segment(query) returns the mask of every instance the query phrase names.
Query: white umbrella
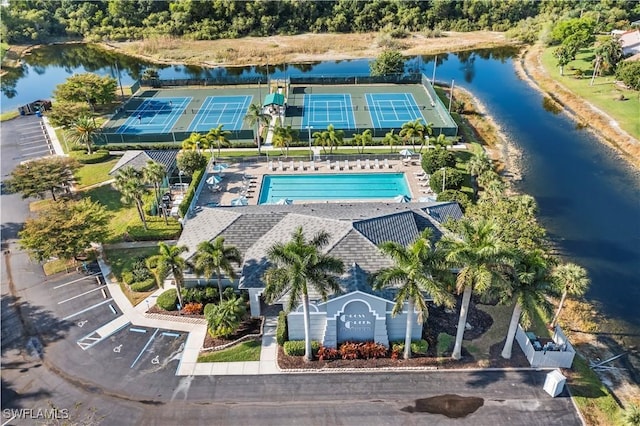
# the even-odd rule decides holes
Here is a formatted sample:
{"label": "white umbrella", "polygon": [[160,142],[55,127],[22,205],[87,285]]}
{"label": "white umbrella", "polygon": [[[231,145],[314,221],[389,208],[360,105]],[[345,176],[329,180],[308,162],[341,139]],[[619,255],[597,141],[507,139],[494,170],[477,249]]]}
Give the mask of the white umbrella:
{"label": "white umbrella", "polygon": [[207,177],[206,183],[210,185],[214,185],[219,183],[222,181],[222,177],[215,175],[211,175],[208,179]]}
{"label": "white umbrella", "polygon": [[274,204],[279,205],[289,205],[293,204],[293,200],[285,198],[281,198]]}
{"label": "white umbrella", "polygon": [[399,203],[408,203],[410,200],[410,198],[405,195],[400,194],[400,195],[397,196],[393,198],[393,201]]}
{"label": "white umbrella", "polygon": [[220,164],[218,164],[213,167],[213,171],[218,172],[224,171],[224,169],[228,168],[228,164],[224,163]]}
{"label": "white umbrella", "polygon": [[233,199],[232,198],[231,205],[234,206],[244,206],[248,205],[248,199],[245,197],[241,197]]}
{"label": "white umbrella", "polygon": [[404,150],[399,151],[399,154],[403,156],[412,156],[414,154],[411,150],[407,149],[402,149]]}

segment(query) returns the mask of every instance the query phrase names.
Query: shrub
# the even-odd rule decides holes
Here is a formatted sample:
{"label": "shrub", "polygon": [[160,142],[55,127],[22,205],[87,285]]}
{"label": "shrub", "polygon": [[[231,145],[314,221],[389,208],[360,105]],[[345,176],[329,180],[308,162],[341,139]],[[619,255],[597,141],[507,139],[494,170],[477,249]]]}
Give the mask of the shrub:
{"label": "shrub", "polygon": [[203,313],[204,313],[205,318],[210,316],[212,311],[215,309],[217,305],[213,303],[207,303],[204,307]]}
{"label": "shrub", "polygon": [[387,356],[387,348],[383,345],[373,342],[365,342],[358,345],[358,353],[359,357],[364,359],[379,358]]}
{"label": "shrub", "polygon": [[204,168],[195,171],[192,176],[192,180],[183,200],[179,206],[179,210],[182,217],[185,217],[189,207],[195,195],[195,193],[200,181],[204,175]]}
{"label": "shrub", "polygon": [[121,277],[121,281],[128,285],[130,285],[135,282],[133,275],[131,271],[126,270],[122,272]]}
{"label": "shrub", "polygon": [[411,345],[411,349],[412,353],[425,355],[428,349],[428,342],[423,339],[419,339],[421,340],[412,341]]}
{"label": "shrub", "polygon": [[[293,356],[304,356],[305,352],[305,340],[295,340],[293,341],[288,341],[284,343],[283,348],[286,355]],[[317,354],[320,347],[320,343],[316,341],[311,342],[312,349],[312,353],[314,356]]]}
{"label": "shrub", "polygon": [[461,191],[455,190],[446,190],[439,193],[437,197],[437,201],[454,201],[459,203],[463,212],[472,204],[471,200],[469,196],[465,193]]}
{"label": "shrub", "polygon": [[440,147],[436,148],[430,149],[422,156],[422,167],[427,174],[432,174],[443,167],[454,167],[456,163],[455,155],[452,152]]}
{"label": "shrub", "polygon": [[204,290],[205,295],[204,296],[204,300],[208,302],[210,302],[217,301],[219,298],[218,293],[218,289],[215,287],[206,287]]}
{"label": "shrub", "polygon": [[133,263],[131,271],[132,277],[134,282],[138,282],[145,281],[152,277],[150,270],[147,267],[144,258],[139,258]]}
{"label": "shrub", "polygon": [[276,335],[277,344],[282,347],[287,340],[288,340],[288,336],[287,319],[285,312],[281,311],[278,316]]}
{"label": "shrub", "polygon": [[225,338],[233,334],[237,329],[246,313],[246,302],[241,298],[236,298],[224,301],[210,310],[207,319],[209,331],[215,337],[221,337]]}
{"label": "shrub", "polygon": [[236,297],[234,288],[232,287],[227,287],[223,289],[223,299],[229,300],[234,298]]}
{"label": "shrub", "polygon": [[334,360],[339,358],[340,356],[338,349],[321,346],[318,350],[318,358],[320,361],[327,360]]}
{"label": "shrub", "polygon": [[341,354],[342,359],[349,360],[353,360],[358,358],[359,354],[359,346],[357,343],[349,342],[345,342],[340,345],[339,350],[340,356]]}
{"label": "shrub", "polygon": [[201,303],[188,303],[184,305],[183,311],[184,313],[190,315],[199,315],[202,313],[203,309],[203,304]]}
{"label": "shrub", "polygon": [[[462,172],[456,169],[448,167],[444,170],[439,170],[435,171],[431,176],[430,181],[430,186],[435,193],[439,194],[443,190],[442,187],[443,181],[445,185],[445,189],[451,189],[456,190],[460,189],[464,180],[464,177]],[[443,178],[443,172],[445,173]]]}
{"label": "shrub", "polygon": [[146,292],[156,287],[156,282],[154,278],[153,277],[142,281],[137,281],[133,283],[130,285],[130,289],[135,292]]}
{"label": "shrub", "polygon": [[94,152],[90,155],[85,153],[86,148],[83,147],[83,151],[72,151],[68,154],[82,164],[91,164],[100,163],[106,161],[110,159],[110,155],[109,151],[103,150],[99,150]]}
{"label": "shrub", "polygon": [[176,289],[170,289],[159,295],[156,301],[157,306],[164,310],[171,311],[176,310],[178,302],[177,293]]}
{"label": "shrub", "polygon": [[454,337],[448,334],[444,333],[440,333],[437,338],[437,344],[436,351],[438,357],[446,356],[444,355],[450,351],[451,346],[455,339]]}

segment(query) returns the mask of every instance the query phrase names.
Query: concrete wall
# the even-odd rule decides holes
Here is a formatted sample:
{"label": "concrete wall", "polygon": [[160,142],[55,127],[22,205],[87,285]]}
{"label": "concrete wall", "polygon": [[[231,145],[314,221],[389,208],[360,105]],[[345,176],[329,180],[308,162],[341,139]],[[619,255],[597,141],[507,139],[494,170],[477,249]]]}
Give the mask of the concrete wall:
{"label": "concrete wall", "polygon": [[525,332],[519,324],[516,334],[516,340],[522,349],[529,362],[532,367],[550,367],[571,368],[574,356],[575,356],[575,351],[560,328],[556,327],[554,334],[553,341],[558,345],[566,345],[562,351],[550,351],[536,350]]}
{"label": "concrete wall", "polygon": [[[327,320],[325,312],[314,312],[311,308],[310,317],[310,336],[311,340],[322,342],[324,341],[324,337]],[[287,315],[288,323],[288,330],[289,340],[305,340],[304,321],[303,312],[291,312]]]}
{"label": "concrete wall", "polygon": [[[394,317],[388,312],[386,316],[387,330],[389,341],[404,341],[406,328],[407,314],[405,313],[399,314]],[[412,340],[418,340],[422,338],[423,323],[417,321],[417,314],[413,312],[414,320],[412,330]]]}

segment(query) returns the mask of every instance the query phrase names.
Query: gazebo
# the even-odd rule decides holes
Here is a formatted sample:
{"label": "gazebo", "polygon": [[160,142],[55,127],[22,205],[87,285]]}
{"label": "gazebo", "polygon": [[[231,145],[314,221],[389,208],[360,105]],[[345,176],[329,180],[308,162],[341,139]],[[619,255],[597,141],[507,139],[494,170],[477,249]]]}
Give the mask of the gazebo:
{"label": "gazebo", "polygon": [[277,93],[271,93],[267,95],[266,96],[263,105],[263,107],[271,106],[275,105],[279,106],[283,106],[285,102],[285,97],[283,94]]}

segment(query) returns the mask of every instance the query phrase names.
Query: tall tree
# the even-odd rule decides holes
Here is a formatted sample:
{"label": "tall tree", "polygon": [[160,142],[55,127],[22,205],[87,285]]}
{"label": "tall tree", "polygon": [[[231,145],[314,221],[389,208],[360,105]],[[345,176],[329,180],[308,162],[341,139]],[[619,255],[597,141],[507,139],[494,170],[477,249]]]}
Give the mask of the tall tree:
{"label": "tall tree", "polygon": [[106,103],[113,102],[116,97],[116,93],[117,83],[115,79],[109,76],[102,77],[91,73],[77,74],[70,77],[64,83],[57,85],[54,93],[54,97],[57,101],[68,102],[87,102],[93,109],[97,103]]}
{"label": "tall tree", "polygon": [[383,144],[389,145],[391,153],[392,152],[394,152],[394,146],[395,146],[399,145],[400,141],[400,137],[398,134],[394,133],[394,129],[393,129],[388,132],[385,135],[383,139]]}
{"label": "tall tree", "polygon": [[242,257],[239,251],[235,246],[224,246],[224,237],[218,236],[213,242],[209,241],[203,241],[198,245],[194,260],[194,268],[198,276],[204,276],[211,279],[216,274],[221,304],[223,291],[222,284],[222,277],[223,273],[231,280],[235,279],[235,273],[232,262],[239,266],[242,261]]}
{"label": "tall tree", "polygon": [[485,151],[481,149],[473,154],[473,155],[467,164],[468,170],[472,178],[472,183],[474,192],[474,196],[478,197],[477,196],[478,190],[478,186],[477,177],[483,173],[492,169],[492,165],[491,160],[488,156]]}
{"label": "tall tree", "polygon": [[255,138],[258,145],[258,153],[261,154],[261,141],[260,128],[264,125],[269,125],[270,119],[271,117],[263,112],[263,109],[260,104],[250,104],[244,119],[247,121],[250,126],[255,125]]}
{"label": "tall tree", "polygon": [[595,50],[596,60],[600,60],[600,74],[611,74],[615,71],[618,64],[624,57],[621,43],[619,39],[615,37],[608,37],[597,45]]}
{"label": "tall tree", "polygon": [[415,144],[415,138],[418,137],[422,139],[424,135],[425,126],[421,123],[421,119],[417,119],[414,121],[410,121],[403,124],[401,130],[399,134],[405,141],[411,140],[412,146],[415,152],[416,149]]}
{"label": "tall tree", "polygon": [[70,259],[88,249],[92,243],[99,243],[104,241],[108,234],[108,225],[109,217],[103,206],[87,198],[79,201],[66,200],[56,203],[50,203],[33,218],[27,218],[23,230],[19,232],[20,240],[20,245],[30,253],[31,257],[39,261],[44,261],[54,257],[62,259]]}
{"label": "tall tree", "polygon": [[424,322],[428,316],[428,311],[425,293],[432,297],[435,304],[450,307],[454,306],[455,300],[448,290],[447,280],[453,275],[447,267],[443,251],[432,249],[430,229],[425,229],[419,237],[412,244],[407,247],[395,242],[386,242],[380,245],[381,251],[393,260],[394,266],[380,270],[374,277],[374,288],[379,289],[386,286],[398,288],[392,315],[403,312],[405,304],[407,304],[407,314],[404,353],[404,358],[408,360],[411,356],[411,340],[413,325],[413,312],[418,311],[418,321]]}
{"label": "tall tree", "polygon": [[207,140],[206,136],[200,133],[196,132],[192,132],[189,137],[183,140],[181,145],[183,150],[197,150],[202,149],[206,147],[210,147],[211,143]]}
{"label": "tall tree", "polygon": [[518,325],[521,321],[525,327],[529,326],[537,308],[545,312],[550,312],[550,303],[546,297],[551,291],[551,282],[549,274],[549,263],[541,249],[525,252],[516,253],[514,265],[507,274],[510,284],[502,294],[501,300],[505,305],[515,302],[505,343],[501,355],[505,359],[511,359],[513,343]]}
{"label": "tall tree", "polygon": [[291,125],[285,126],[287,127],[277,126],[274,131],[273,142],[273,146],[281,149],[284,147],[286,150],[286,156],[288,157],[289,152],[289,148],[292,142],[299,140],[299,135],[298,131],[292,128]]}
{"label": "tall tree", "polygon": [[322,131],[315,132],[313,135],[316,144],[322,147],[324,152],[326,152],[326,147],[329,147],[329,154],[332,154],[333,149],[342,144],[344,137],[344,133],[342,130],[338,130],[331,124],[329,124],[326,130]]}
{"label": "tall tree", "polygon": [[173,278],[176,288],[178,300],[181,308],[184,307],[182,296],[182,289],[184,282],[184,272],[187,264],[185,260],[181,255],[189,249],[185,246],[171,246],[163,242],[158,243],[159,250],[158,254],[149,257],[146,262],[148,268],[154,273],[159,287],[164,287],[164,281],[171,275]]}
{"label": "tall tree", "polygon": [[93,137],[100,132],[100,128],[92,117],[90,117],[85,115],[80,117],[71,124],[64,134],[66,138],[73,143],[83,145],[87,148],[87,152],[90,156],[92,153]]}
{"label": "tall tree", "polygon": [[586,270],[580,266],[572,263],[567,263],[556,266],[552,272],[552,279],[556,289],[561,291],[562,295],[556,312],[550,325],[551,329],[556,327],[560,314],[566,299],[567,295],[578,296],[583,296],[586,292],[590,284],[590,281]]}
{"label": "tall tree", "polygon": [[398,50],[390,49],[385,49],[370,65],[370,74],[373,76],[382,76],[402,74],[404,71],[404,67],[405,61],[402,55]]}
{"label": "tall tree", "polygon": [[359,153],[364,153],[365,148],[373,142],[373,135],[371,129],[367,129],[359,134],[355,134],[353,140],[353,144],[356,146]]}
{"label": "tall tree", "polygon": [[20,192],[23,198],[35,197],[44,198],[46,192],[50,191],[54,201],[56,201],[56,193],[69,190],[74,180],[73,173],[80,168],[80,164],[74,159],[63,157],[49,157],[22,163],[15,167],[6,183],[8,189],[14,192]]}
{"label": "tall tree", "polygon": [[308,240],[305,236],[301,226],[293,233],[291,241],[284,243],[276,243],[267,251],[267,257],[272,265],[268,268],[263,277],[266,283],[265,296],[268,302],[272,302],[289,292],[288,312],[292,310],[300,303],[303,308],[305,336],[305,360],[312,360],[310,333],[309,301],[308,286],[313,287],[325,301],[330,293],[339,291],[338,276],[344,272],[344,266],[341,260],[322,253],[322,249],[329,243],[329,234],[323,231],[319,232]]}
{"label": "tall tree", "polygon": [[162,210],[163,215],[165,219],[165,223],[168,223],[166,209],[161,207],[161,198],[160,189],[163,182],[166,176],[166,171],[165,166],[161,164],[151,160],[149,160],[143,170],[143,177],[146,182],[151,184],[154,186],[154,190],[156,201],[157,208]]}
{"label": "tall tree", "polygon": [[230,146],[230,142],[228,138],[231,132],[223,129],[223,123],[214,128],[211,129],[205,137],[211,142],[211,146],[216,146],[218,150],[218,156],[220,156],[221,151],[221,147],[226,147]]}
{"label": "tall tree", "polygon": [[206,157],[202,154],[196,151],[181,151],[177,157],[177,165],[180,171],[183,171],[191,177],[196,170],[202,169],[206,166],[207,162]]}
{"label": "tall tree", "polygon": [[[430,122],[424,125],[423,126],[423,130],[421,134],[419,134],[420,138],[420,146],[419,151],[421,154],[426,141],[427,147],[428,150],[429,148],[429,142],[432,136],[433,132],[433,123]],[[445,135],[441,134],[437,137],[440,138],[440,136],[444,136]]]}
{"label": "tall tree", "polygon": [[144,182],[142,172],[137,170],[130,166],[128,166],[119,170],[115,180],[115,186],[117,190],[121,192],[122,198],[122,202],[126,204],[134,203],[145,230],[148,230],[144,209],[143,197],[147,192]]}
{"label": "tall tree", "polygon": [[462,342],[467,320],[468,308],[473,291],[481,295],[487,293],[492,287],[507,285],[503,275],[509,260],[509,253],[498,239],[496,226],[493,222],[484,220],[473,221],[462,219],[458,231],[459,237],[447,235],[442,238],[439,243],[446,252],[446,257],[453,267],[458,268],[458,272],[456,280],[456,288],[458,292],[463,294],[454,350],[451,357],[457,360],[461,358]]}

